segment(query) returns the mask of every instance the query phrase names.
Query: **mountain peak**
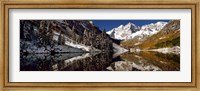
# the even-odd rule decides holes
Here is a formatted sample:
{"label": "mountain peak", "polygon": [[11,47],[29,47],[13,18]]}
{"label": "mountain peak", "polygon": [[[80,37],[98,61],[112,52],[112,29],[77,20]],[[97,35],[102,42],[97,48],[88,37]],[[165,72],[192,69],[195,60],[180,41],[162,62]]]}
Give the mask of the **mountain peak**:
{"label": "mountain peak", "polygon": [[131,22],[128,22],[127,25],[136,25]]}
{"label": "mountain peak", "polygon": [[127,27],[136,27],[136,25],[130,22],[125,25]]}
{"label": "mountain peak", "polygon": [[113,38],[122,40],[125,39],[129,39],[132,33],[136,32],[137,30],[138,32],[140,27],[135,25],[136,24],[134,24],[130,22],[129,22],[125,25],[121,25],[117,27],[112,29],[113,30],[108,31],[107,34],[108,34]]}
{"label": "mountain peak", "polygon": [[122,25],[118,26],[118,28],[123,28],[124,26],[125,25]]}

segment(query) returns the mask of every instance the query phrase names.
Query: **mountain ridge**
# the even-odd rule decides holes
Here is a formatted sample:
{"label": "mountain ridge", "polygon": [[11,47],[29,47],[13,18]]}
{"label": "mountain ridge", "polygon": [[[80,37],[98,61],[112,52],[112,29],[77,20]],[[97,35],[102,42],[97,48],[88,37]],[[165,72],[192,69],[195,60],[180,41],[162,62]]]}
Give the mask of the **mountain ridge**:
{"label": "mountain ridge", "polygon": [[122,40],[126,40],[131,39],[135,37],[140,36],[141,38],[144,37],[152,35],[156,33],[167,24],[167,22],[157,21],[159,22],[147,24],[140,27],[141,26],[137,26],[137,25],[130,22],[125,25],[121,25],[115,28],[114,28],[107,32],[107,34],[111,35],[109,36],[115,39]]}
{"label": "mountain ridge", "polygon": [[169,21],[168,24],[167,24],[157,33],[151,36],[149,36],[145,38],[142,40],[130,39],[132,40],[124,41],[122,42],[121,45],[122,46],[129,49],[132,48],[149,50],[147,49],[151,49],[162,48],[169,47],[180,46],[180,20],[171,20],[173,21]]}

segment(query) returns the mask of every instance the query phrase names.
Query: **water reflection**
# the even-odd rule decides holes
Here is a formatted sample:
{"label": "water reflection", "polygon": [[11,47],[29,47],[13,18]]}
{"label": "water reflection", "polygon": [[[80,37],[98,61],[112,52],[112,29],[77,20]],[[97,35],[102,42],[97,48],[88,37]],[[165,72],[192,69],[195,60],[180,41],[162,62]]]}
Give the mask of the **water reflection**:
{"label": "water reflection", "polygon": [[37,54],[33,55],[21,56],[20,69],[22,71],[54,71],[58,70],[61,71],[103,71],[107,70],[106,67],[107,67],[113,62],[112,59],[112,55],[108,53],[64,53],[66,54],[62,54],[51,56],[52,55],[42,54]]}
{"label": "water reflection", "polygon": [[20,55],[20,70],[23,71],[46,71],[50,70],[48,71],[54,70],[52,66],[55,64],[60,62],[66,59],[72,58],[77,56],[81,56],[83,54],[81,53],[67,53],[69,54],[65,53],[67,54],[58,54],[51,56],[53,55],[45,54],[34,54],[24,55]]}
{"label": "water reflection", "polygon": [[20,58],[20,70],[23,71],[179,71],[180,69],[180,57],[179,55],[171,54],[165,54],[154,52],[147,52],[131,53],[127,52],[115,58],[112,57],[112,54],[108,53],[69,53],[52,55],[44,54],[37,54],[21,55]]}
{"label": "water reflection", "polygon": [[[106,69],[117,71],[121,71],[125,70],[129,71],[133,70],[131,71],[179,71],[180,69],[180,55],[172,54],[166,54],[155,52],[146,52],[130,53],[128,52],[121,55],[120,54],[120,58],[121,60],[116,62],[111,63],[111,65]],[[122,59],[124,61],[121,61]]]}

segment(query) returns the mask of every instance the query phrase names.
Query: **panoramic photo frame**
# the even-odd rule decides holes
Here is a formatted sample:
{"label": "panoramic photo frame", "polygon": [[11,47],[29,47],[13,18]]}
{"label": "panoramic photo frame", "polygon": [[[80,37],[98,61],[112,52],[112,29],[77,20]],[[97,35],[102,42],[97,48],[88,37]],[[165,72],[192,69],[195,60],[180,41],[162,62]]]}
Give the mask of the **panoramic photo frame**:
{"label": "panoramic photo frame", "polygon": [[[17,86],[49,86],[53,83],[55,87],[63,86],[67,87],[72,86],[84,86],[88,87],[97,86],[127,86],[131,87],[142,86],[189,86],[197,86],[196,77],[198,77],[196,73],[197,68],[196,49],[196,35],[197,29],[196,24],[196,4],[194,3],[185,6],[170,4],[170,9],[166,4],[162,4],[167,7],[162,7],[158,5],[152,6],[149,4],[145,4],[150,7],[145,7],[138,9],[140,3],[133,3],[126,7],[116,6],[113,2],[113,8],[103,4],[96,8],[103,8],[101,9],[92,9],[96,7],[92,5],[86,9],[84,5],[79,7],[80,9],[74,9],[80,4],[62,6],[62,4],[57,4],[58,9],[52,9],[43,6],[37,7],[37,3],[33,3],[30,10],[18,5],[31,4],[24,2],[25,3],[4,2],[3,12],[4,11],[5,34],[4,69],[4,87]],[[57,78],[60,74],[60,78],[56,79],[52,79],[52,77]],[[169,75],[176,74],[176,78]],[[44,77],[51,74],[51,79],[48,77]],[[45,13],[49,15],[49,17],[45,17]],[[80,78],[76,78],[81,75],[83,76]],[[52,3],[43,3],[49,5]],[[163,17],[156,15],[158,13]],[[162,77],[164,75],[170,78]],[[184,75],[183,79],[180,75]],[[63,83],[55,83],[57,82],[65,82]],[[145,77],[146,74],[150,77]],[[80,82],[71,84],[73,83],[70,82]],[[170,13],[165,16],[166,13]],[[136,76],[130,79],[130,77]],[[148,16],[143,16],[148,14]],[[67,78],[62,79],[67,76]]]}
{"label": "panoramic photo frame", "polygon": [[[56,9],[54,12],[54,9],[34,9],[30,12],[25,9],[22,10],[18,9],[11,9],[9,17],[10,23],[10,31],[14,31],[9,33],[10,40],[10,50],[9,54],[11,58],[8,63],[10,67],[9,72],[10,76],[8,81],[13,82],[67,82],[191,82],[191,61],[184,61],[179,59],[191,60],[191,48],[191,31],[190,33],[191,26],[186,24],[190,23],[191,10],[187,9],[155,9],[151,10],[141,9],[121,9],[121,13],[114,9],[97,9],[99,10],[91,9]],[[50,79],[47,77],[40,77],[46,75],[54,75],[55,79]],[[48,17],[44,15],[47,13],[54,17]],[[143,15],[139,12],[144,12],[147,13]],[[183,40],[189,40],[186,42],[180,42]],[[20,59],[14,59],[17,55]],[[27,73],[32,75],[30,76],[26,76]],[[114,32],[114,37],[110,32]],[[107,26],[99,27],[106,24]],[[82,74],[81,78],[77,77]],[[99,15],[95,15],[98,11]],[[111,16],[115,13],[115,17]],[[110,30],[106,28],[110,26]],[[128,79],[133,76],[135,78]],[[149,17],[144,15],[149,14]],[[139,43],[141,45],[135,45]],[[144,75],[150,75],[147,77]],[[101,79],[97,79],[100,77],[101,75]],[[158,15],[157,13],[162,13]]]}

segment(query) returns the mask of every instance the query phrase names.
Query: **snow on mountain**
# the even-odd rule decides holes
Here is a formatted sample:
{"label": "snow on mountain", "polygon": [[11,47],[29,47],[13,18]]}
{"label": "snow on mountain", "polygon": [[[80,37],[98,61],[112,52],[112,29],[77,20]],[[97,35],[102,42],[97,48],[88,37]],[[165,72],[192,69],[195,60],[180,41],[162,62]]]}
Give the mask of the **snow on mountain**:
{"label": "snow on mountain", "polygon": [[114,28],[106,33],[109,34],[112,38],[116,39],[123,40],[131,39],[137,36],[139,36],[141,38],[152,35],[156,33],[162,29],[167,23],[168,22],[161,22],[153,23],[141,26],[142,27],[137,26],[134,24],[129,22],[129,23],[124,26],[125,25],[120,25],[119,27],[115,28]]}
{"label": "snow on mountain", "polygon": [[140,31],[137,32],[132,34],[131,37],[132,38],[137,37],[135,36],[143,37],[150,36],[157,33],[159,31],[168,23],[166,22],[158,22],[156,23],[152,23],[147,25],[143,25],[140,30]]}
{"label": "snow on mountain", "polygon": [[136,32],[139,31],[140,27],[135,25],[135,24],[129,22],[128,24],[124,25],[120,25],[119,27],[115,28],[114,28],[106,33],[108,34],[113,38],[121,40],[128,39],[130,38],[131,34]]}
{"label": "snow on mountain", "polygon": [[[108,50],[112,49],[112,41],[108,35],[106,35],[106,33],[101,31],[100,29],[95,26],[94,26],[92,21],[82,20],[24,20],[20,21],[20,41],[24,41],[20,43],[20,52],[25,53],[25,52],[32,53],[46,53],[53,52],[51,53],[58,52],[73,52],[74,49],[74,52],[93,52],[103,50]],[[57,46],[62,46],[58,48],[57,47]],[[41,50],[39,50],[35,49],[37,48]],[[65,46],[67,47],[62,47]]]}

